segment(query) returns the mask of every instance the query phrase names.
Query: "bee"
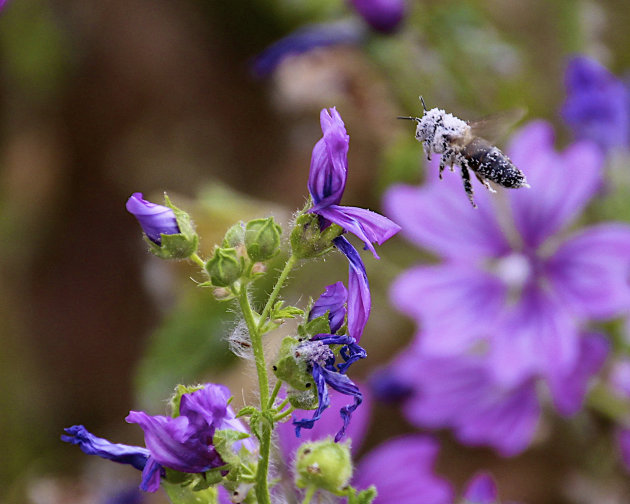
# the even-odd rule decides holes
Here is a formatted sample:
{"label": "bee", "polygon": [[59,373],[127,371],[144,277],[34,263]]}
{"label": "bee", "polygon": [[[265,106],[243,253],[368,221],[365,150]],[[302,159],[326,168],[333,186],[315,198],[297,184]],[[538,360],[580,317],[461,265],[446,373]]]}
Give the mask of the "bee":
{"label": "bee", "polygon": [[472,170],[478,180],[491,192],[497,192],[491,187],[490,181],[507,188],[531,187],[527,184],[525,176],[501,150],[488,141],[474,133],[488,121],[470,124],[441,109],[435,108],[428,110],[422,97],[420,98],[424,111],[423,117],[399,117],[399,119],[413,120],[417,122],[415,137],[421,144],[429,161],[432,153],[441,154],[439,170],[439,176],[441,180],[445,166],[450,166],[451,171],[455,171],[453,165],[459,165],[465,190],[472,205],[476,208],[469,170]]}

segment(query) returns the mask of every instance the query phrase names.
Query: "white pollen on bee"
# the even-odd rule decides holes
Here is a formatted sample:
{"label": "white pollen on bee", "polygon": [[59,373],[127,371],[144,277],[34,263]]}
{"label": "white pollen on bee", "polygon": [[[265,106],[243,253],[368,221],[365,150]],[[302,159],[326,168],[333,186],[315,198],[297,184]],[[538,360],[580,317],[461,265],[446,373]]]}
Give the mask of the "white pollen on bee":
{"label": "white pollen on bee", "polygon": [[519,253],[513,253],[498,260],[494,265],[493,272],[511,288],[519,288],[523,287],[533,271],[531,260],[524,255]]}
{"label": "white pollen on bee", "polygon": [[465,137],[470,129],[470,126],[464,121],[441,109],[433,108],[425,113],[418,123],[416,131],[416,137],[419,141],[429,143],[428,147],[432,152],[441,153],[449,146],[454,139]]}

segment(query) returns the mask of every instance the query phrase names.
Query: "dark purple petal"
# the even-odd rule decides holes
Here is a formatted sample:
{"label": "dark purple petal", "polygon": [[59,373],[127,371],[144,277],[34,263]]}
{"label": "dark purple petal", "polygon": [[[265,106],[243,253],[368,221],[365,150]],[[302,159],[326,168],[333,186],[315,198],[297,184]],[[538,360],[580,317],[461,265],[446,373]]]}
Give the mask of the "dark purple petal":
{"label": "dark purple petal", "polygon": [[554,135],[551,126],[543,121],[535,121],[522,128],[512,141],[509,150],[510,158],[526,175],[531,189],[509,191],[515,223],[526,245],[534,250],[548,237],[564,228],[577,217],[601,185],[604,158],[600,150],[591,142],[582,142],[574,143],[560,154],[554,150]]}
{"label": "dark purple petal", "polygon": [[348,313],[348,334],[358,342],[359,341],[370,314],[371,308],[371,296],[366,270],[358,252],[344,237],[340,236],[333,240],[334,244],[347,258],[349,262],[348,301],[347,305]]}
{"label": "dark purple petal", "polygon": [[313,199],[314,205],[311,211],[318,213],[319,209],[332,205],[338,204],[341,200],[345,187],[347,176],[347,156],[349,144],[349,137],[346,132],[345,126],[341,117],[334,107],[330,109],[323,109],[320,114],[320,120],[323,137],[315,145],[312,153],[308,184],[309,191]]}
{"label": "dark purple petal", "polygon": [[333,334],[340,329],[344,321],[346,313],[346,309],[345,305],[347,301],[348,294],[343,282],[337,282],[334,284],[327,286],[324,292],[320,296],[314,304],[309,313],[308,320],[312,320],[324,315],[328,312],[328,317],[330,326],[330,330]]}
{"label": "dark purple petal", "polygon": [[162,467],[153,457],[149,457],[146,465],[143,470],[142,476],[142,480],[140,486],[141,489],[147,492],[154,492],[158,490],[160,486],[160,479],[162,471]]}
{"label": "dark purple petal", "polygon": [[567,98],[562,109],[562,116],[573,130],[575,135],[579,139],[587,139],[596,142],[605,150],[618,147],[627,147],[630,139],[630,98],[628,90],[622,81],[609,72],[606,68],[594,60],[583,56],[579,56],[572,59],[568,64],[565,80],[567,91]]}
{"label": "dark purple petal", "polygon": [[385,195],[383,204],[387,215],[402,226],[402,233],[411,241],[444,257],[472,263],[479,258],[503,256],[512,249],[502,231],[497,220],[495,210],[485,188],[479,186],[475,193],[475,200],[478,206],[477,210],[473,211],[461,185],[461,178],[455,174],[445,173],[444,180],[436,180],[438,159],[434,159],[427,168],[432,181],[420,187],[398,185],[390,188]]}
{"label": "dark purple petal", "polygon": [[68,434],[61,436],[62,441],[78,445],[83,452],[89,455],[94,455],[123,464],[128,464],[139,470],[143,470],[150,454],[149,449],[121,444],[114,444],[102,438],[97,437],[86,430],[84,426],[80,425],[76,425],[63,430]]}
{"label": "dark purple petal", "polygon": [[512,386],[534,375],[550,376],[559,373],[567,373],[575,367],[579,354],[579,345],[580,339],[574,319],[562,304],[547,291],[531,283],[521,295],[521,299],[506,315],[504,320],[497,326],[490,339],[489,362],[497,379],[508,386]]}
{"label": "dark purple petal", "polygon": [[610,344],[605,336],[599,334],[591,333],[582,337],[580,343],[580,353],[574,369],[567,373],[558,373],[550,375],[548,382],[551,390],[554,403],[559,413],[565,416],[573,415],[581,409],[589,382],[602,367],[609,353]]}
{"label": "dark purple petal", "polygon": [[320,209],[316,213],[327,220],[339,225],[346,231],[353,234],[363,241],[366,249],[370,250],[376,258],[379,258],[372,243],[382,244],[401,230],[400,226],[380,214],[362,208],[331,205]]}
{"label": "dark purple petal", "polygon": [[352,4],[357,11],[373,29],[385,33],[392,33],[398,28],[405,15],[406,7],[404,0],[350,0]]}
{"label": "dark purple petal", "polygon": [[301,434],[301,429],[312,429],[317,421],[321,418],[323,411],[329,406],[330,402],[326,385],[324,370],[319,364],[312,364],[312,375],[317,389],[318,399],[318,405],[311,418],[310,419],[306,418],[300,420],[293,417],[293,424],[295,427],[295,435],[299,438]]}
{"label": "dark purple petal", "polygon": [[126,418],[126,422],[139,424],[145,434],[145,444],[150,451],[152,458],[162,465],[182,472],[195,473],[204,472],[223,463],[211,444],[214,428],[210,426],[203,428],[199,425],[191,422],[187,416],[180,416],[175,418],[160,416],[151,416],[139,411],[131,411]]}
{"label": "dark purple petal", "polygon": [[490,474],[482,472],[474,476],[467,486],[464,496],[465,504],[494,504],[498,502],[498,498],[496,484],[494,480]]}
{"label": "dark purple petal", "polygon": [[415,319],[423,328],[421,343],[423,350],[431,354],[440,355],[460,353],[476,342],[486,338],[492,333],[498,322],[504,309],[508,293],[507,286],[493,275],[474,266],[460,263],[448,263],[437,266],[422,266],[411,269],[401,275],[391,286],[390,297],[394,306]]}
{"label": "dark purple petal", "polygon": [[256,76],[263,77],[270,74],[288,57],[301,54],[317,48],[338,45],[356,45],[362,41],[365,31],[359,23],[337,22],[310,25],[299,29],[279,40],[267,48],[253,60],[252,69]]}
{"label": "dark purple petal", "polygon": [[465,356],[434,358],[424,357],[412,347],[391,366],[398,376],[414,387],[415,393],[406,403],[403,410],[408,420],[419,427],[440,428],[451,428],[462,443],[472,446],[488,445],[494,448],[503,456],[513,456],[523,451],[531,443],[540,414],[540,409],[533,380],[529,380],[509,388],[496,381],[484,360],[479,357]]}
{"label": "dark purple petal", "polygon": [[[347,397],[334,390],[329,391],[330,407],[323,412],[320,418],[310,430],[302,430],[300,438],[297,438],[291,424],[287,422],[278,424],[277,429],[280,447],[286,460],[291,461],[299,445],[304,442],[319,440],[333,436],[339,431],[339,410],[347,403]],[[346,437],[352,440],[351,449],[355,455],[359,450],[368,428],[371,412],[371,400],[369,394],[364,394],[362,406],[355,411],[350,424],[346,432]]]}
{"label": "dark purple petal", "polygon": [[407,435],[381,444],[362,458],[351,483],[359,489],[367,488],[372,485],[376,486],[378,495],[372,504],[419,504],[451,504],[453,500],[452,490],[447,481],[435,475],[433,469],[439,448],[437,442],[429,436]]}
{"label": "dark purple petal", "polygon": [[580,317],[603,318],[610,318],[627,312],[630,307],[630,285],[628,281],[630,270],[630,226],[619,223],[611,223],[586,228],[565,242],[548,261],[546,268],[547,277],[551,283],[555,292],[566,306]]}
{"label": "dark purple petal", "polygon": [[353,404],[343,406],[340,410],[340,414],[344,424],[334,437],[336,443],[344,437],[353,413],[363,401],[363,397],[357,385],[349,379],[346,375],[323,368],[322,371],[326,384],[336,391],[346,395],[352,396],[354,400]]}
{"label": "dark purple petal", "polygon": [[147,201],[142,198],[142,193],[133,193],[126,203],[126,209],[137,218],[144,232],[149,239],[158,245],[161,245],[161,235],[179,234],[180,232],[174,212],[170,208]]}
{"label": "dark purple petal", "polygon": [[187,417],[195,423],[202,422],[201,426],[213,425],[218,428],[218,427],[228,415],[228,402],[231,396],[229,389],[222,385],[208,383],[201,389],[194,392],[182,395],[180,405],[180,415]]}

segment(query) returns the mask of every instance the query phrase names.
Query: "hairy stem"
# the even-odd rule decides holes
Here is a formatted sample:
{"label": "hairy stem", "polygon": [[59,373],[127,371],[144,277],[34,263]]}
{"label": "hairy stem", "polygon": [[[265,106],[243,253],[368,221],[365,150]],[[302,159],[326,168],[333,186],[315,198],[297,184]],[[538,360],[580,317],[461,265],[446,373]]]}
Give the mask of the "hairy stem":
{"label": "hairy stem", "polygon": [[276,301],[280,291],[290,272],[297,262],[297,258],[292,254],[287,261],[284,267],[263,310],[258,324],[258,329],[260,329],[265,323],[271,309]]}
{"label": "hairy stem", "polygon": [[308,486],[306,490],[302,504],[309,504],[311,500],[317,489],[315,486]]}

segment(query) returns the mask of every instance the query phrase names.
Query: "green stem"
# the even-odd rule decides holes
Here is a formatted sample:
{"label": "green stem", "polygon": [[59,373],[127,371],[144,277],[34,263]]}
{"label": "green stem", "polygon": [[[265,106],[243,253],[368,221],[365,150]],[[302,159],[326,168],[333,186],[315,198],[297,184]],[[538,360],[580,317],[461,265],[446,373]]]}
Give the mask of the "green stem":
{"label": "green stem", "polygon": [[265,323],[271,309],[275,303],[280,291],[290,272],[297,261],[297,257],[291,254],[284,267],[264,308],[261,315],[257,328],[260,329]]}
{"label": "green stem", "polygon": [[290,407],[286,410],[280,413],[274,417],[274,421],[278,421],[281,420],[291,414],[295,409],[292,405],[291,407]]}
{"label": "green stem", "polygon": [[268,409],[272,409],[273,408],[273,404],[280,390],[282,384],[282,380],[277,380],[268,403]]}
{"label": "green stem", "polygon": [[197,253],[193,253],[190,257],[191,260],[196,264],[203,270],[205,271],[205,264],[204,262]]}
{"label": "green stem", "polygon": [[313,496],[317,490],[317,488],[316,487],[311,485],[312,486],[307,487],[302,504],[309,504]]}
{"label": "green stem", "polygon": [[[249,332],[258,376],[260,396],[260,404],[261,412],[266,412],[269,401],[269,387],[267,371],[263,348],[261,335],[247,294],[247,284],[241,286],[238,297],[240,306]],[[257,502],[261,504],[270,504],[270,496],[267,482],[270,451],[271,437],[271,427],[265,420],[262,424],[260,439],[260,456],[256,476],[256,483],[255,487]]]}

